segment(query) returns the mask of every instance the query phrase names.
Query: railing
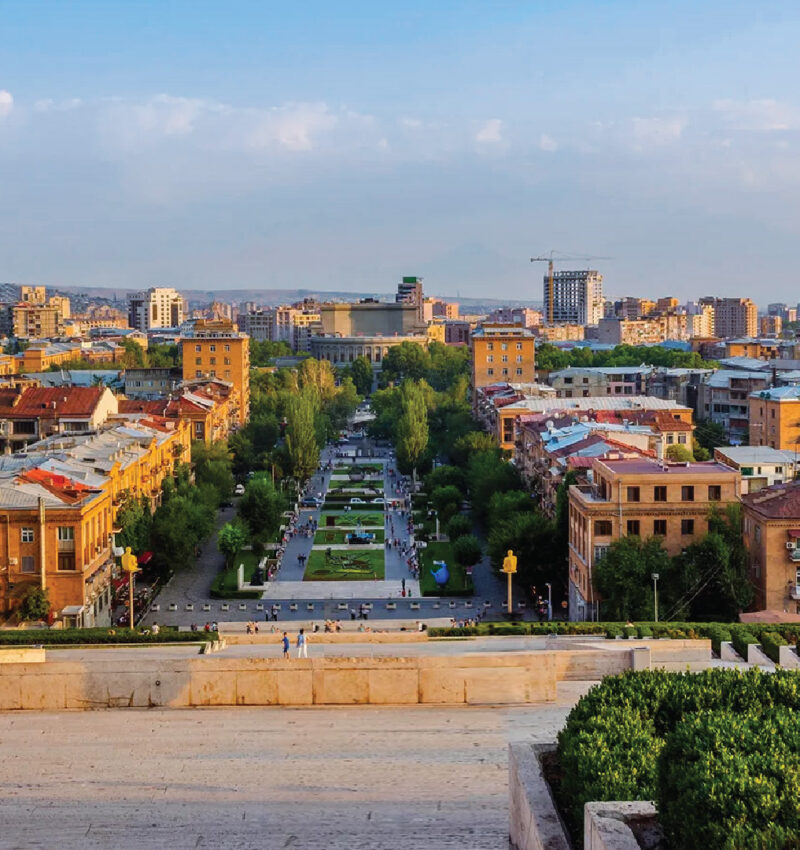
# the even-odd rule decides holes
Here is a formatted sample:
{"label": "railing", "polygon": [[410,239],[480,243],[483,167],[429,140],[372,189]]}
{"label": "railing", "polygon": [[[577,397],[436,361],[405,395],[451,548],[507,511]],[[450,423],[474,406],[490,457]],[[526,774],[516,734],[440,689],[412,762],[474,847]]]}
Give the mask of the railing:
{"label": "railing", "polygon": [[788,594],[791,599],[796,600],[800,600],[800,585],[793,582],[789,582],[788,587]]}

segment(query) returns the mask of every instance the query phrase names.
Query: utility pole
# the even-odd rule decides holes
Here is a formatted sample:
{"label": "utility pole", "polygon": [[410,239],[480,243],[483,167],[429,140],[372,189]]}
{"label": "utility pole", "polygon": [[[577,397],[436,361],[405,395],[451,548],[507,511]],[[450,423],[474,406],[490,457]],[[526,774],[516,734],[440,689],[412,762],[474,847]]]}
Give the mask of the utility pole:
{"label": "utility pole", "polygon": [[655,622],[658,622],[658,602],[657,587],[657,583],[659,579],[659,574],[654,572],[652,576],[654,591],[654,618]]}

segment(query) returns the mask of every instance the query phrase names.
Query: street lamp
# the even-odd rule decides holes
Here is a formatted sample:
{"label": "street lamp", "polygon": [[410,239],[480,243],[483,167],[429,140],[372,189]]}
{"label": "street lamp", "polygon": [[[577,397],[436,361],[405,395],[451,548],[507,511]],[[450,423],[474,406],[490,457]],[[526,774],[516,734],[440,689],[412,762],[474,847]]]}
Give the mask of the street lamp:
{"label": "street lamp", "polygon": [[551,583],[547,582],[546,586],[548,590],[548,621],[552,621],[552,588]]}
{"label": "street lamp", "polygon": [[124,571],[128,573],[129,591],[129,625],[132,630],[135,624],[134,609],[134,576],[139,570],[137,557],[133,554],[130,547],[126,547],[125,552],[121,558],[121,564]]}
{"label": "street lamp", "polygon": [[658,622],[658,605],[657,584],[659,577],[658,573],[655,572],[651,574],[653,582],[654,592],[654,618],[655,622]]}
{"label": "street lamp", "polygon": [[513,616],[512,593],[512,577],[517,571],[517,557],[513,554],[513,550],[509,549],[503,563],[503,571],[508,575],[508,611],[509,617]]}

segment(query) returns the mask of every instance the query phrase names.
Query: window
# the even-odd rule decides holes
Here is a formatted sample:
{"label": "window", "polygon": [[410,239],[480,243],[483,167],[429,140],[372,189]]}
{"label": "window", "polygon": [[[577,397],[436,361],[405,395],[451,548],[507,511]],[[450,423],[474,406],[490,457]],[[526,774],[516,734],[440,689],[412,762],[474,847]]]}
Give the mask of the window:
{"label": "window", "polygon": [[66,571],[75,571],[76,567],[74,553],[62,553],[64,552],[58,554],[57,569],[59,572]]}
{"label": "window", "polygon": [[694,519],[681,519],[681,535],[694,535]]}
{"label": "window", "polygon": [[694,486],[682,486],[681,491],[681,500],[685,502],[688,501],[694,501]]}
{"label": "window", "polygon": [[201,347],[200,345],[196,345],[195,347],[195,351],[199,353],[200,351],[201,353]]}
{"label": "window", "polygon": [[667,486],[654,486],[654,502],[667,502]]}
{"label": "window", "polygon": [[507,376],[508,374],[508,370],[507,368],[503,368],[502,370],[502,374],[503,376]]}
{"label": "window", "polygon": [[774,419],[775,417],[775,411],[773,408],[771,411],[771,418]]}
{"label": "window", "polygon": [[196,370],[196,378],[202,378],[203,374],[202,371],[198,370]]}
{"label": "window", "polygon": [[609,546],[594,546],[594,562],[596,563],[600,561],[604,557],[608,550]]}
{"label": "window", "polygon": [[522,343],[518,342],[516,344],[516,349],[519,351],[523,350],[522,349]]}
{"label": "window", "polygon": [[487,355],[487,362],[492,363],[493,361],[493,355],[489,354],[491,355]]}
{"label": "window", "polygon": [[627,489],[627,501],[632,502],[640,502],[640,488],[635,486],[628,486]]}
{"label": "window", "polygon": [[516,369],[516,373],[518,376],[522,376],[523,372],[524,371],[520,368],[518,368]]}
{"label": "window", "polygon": [[195,364],[198,366],[202,365],[202,358],[199,358],[199,357],[195,359]]}
{"label": "window", "polygon": [[229,344],[225,344],[224,347],[225,352],[230,352],[230,346]]}
{"label": "window", "polygon": [[522,355],[517,355],[516,360],[517,363],[521,363],[523,362],[523,358]]}
{"label": "window", "polygon": [[216,346],[215,344],[211,344],[209,347],[210,352],[215,353],[216,351]]}
{"label": "window", "polygon": [[640,524],[639,520],[627,520],[627,534],[631,536],[638,536],[640,533]]}
{"label": "window", "polygon": [[57,531],[58,541],[74,541],[74,527],[70,526],[63,527],[58,527]]}
{"label": "window", "polygon": [[210,365],[216,365],[216,357],[211,357],[210,360]]}
{"label": "window", "polygon": [[708,490],[708,497],[709,501],[721,501],[721,485],[709,485]]}
{"label": "window", "polygon": [[667,532],[667,521],[664,519],[657,519],[653,521],[653,534],[657,536],[666,536]]}
{"label": "window", "polygon": [[35,567],[34,558],[31,556],[23,556],[21,559],[21,573],[35,573]]}
{"label": "window", "polygon": [[225,357],[224,359],[224,363],[225,365],[229,365],[231,364],[231,360],[229,357]]}
{"label": "window", "polygon": [[594,524],[594,536],[610,536],[612,533],[612,522],[608,520],[596,520]]}
{"label": "window", "polygon": [[503,355],[502,354],[501,359],[503,363],[507,363],[508,361],[508,355]]}
{"label": "window", "polygon": [[501,343],[501,350],[506,351],[508,348],[508,344],[506,343]]}
{"label": "window", "polygon": [[685,445],[687,441],[685,435],[681,434],[682,435],[678,435],[678,443],[684,445]]}
{"label": "window", "polygon": [[488,343],[487,344],[487,350],[489,351],[493,351],[493,344],[494,343],[490,342]]}
{"label": "window", "polygon": [[492,368],[488,368],[487,371],[487,375],[491,377],[492,376],[494,375],[494,369]]}
{"label": "window", "polygon": [[34,542],[34,529],[31,527],[23,527],[21,530],[21,542],[26,543],[30,543]]}

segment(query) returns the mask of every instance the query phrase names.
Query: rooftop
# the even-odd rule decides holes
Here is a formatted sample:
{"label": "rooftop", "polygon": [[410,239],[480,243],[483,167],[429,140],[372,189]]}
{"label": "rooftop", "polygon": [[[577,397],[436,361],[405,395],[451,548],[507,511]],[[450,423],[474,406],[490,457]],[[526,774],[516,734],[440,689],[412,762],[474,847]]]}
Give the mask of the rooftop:
{"label": "rooftop", "polygon": [[792,386],[772,387],[766,390],[751,393],[749,398],[760,398],[765,400],[790,402],[800,400],[800,387],[793,385]]}
{"label": "rooftop", "polygon": [[764,488],[754,493],[743,495],[741,498],[744,505],[768,518],[800,519],[800,482],[790,484],[779,484]]}
{"label": "rooftop", "polygon": [[651,396],[594,396],[579,398],[526,398],[519,401],[514,407],[534,412],[579,410],[588,412],[604,410],[626,411],[645,410],[690,411],[690,408],[670,400],[661,399]]}
{"label": "rooftop", "polygon": [[609,458],[598,462],[605,465],[611,473],[623,475],[666,475],[684,474],[717,477],[721,475],[729,475],[735,472],[729,467],[716,461],[679,463],[661,462],[644,458]]}
{"label": "rooftop", "polygon": [[793,462],[795,454],[765,446],[728,446],[715,448],[715,452],[730,460],[734,463],[740,465],[765,464],[784,464]]}

